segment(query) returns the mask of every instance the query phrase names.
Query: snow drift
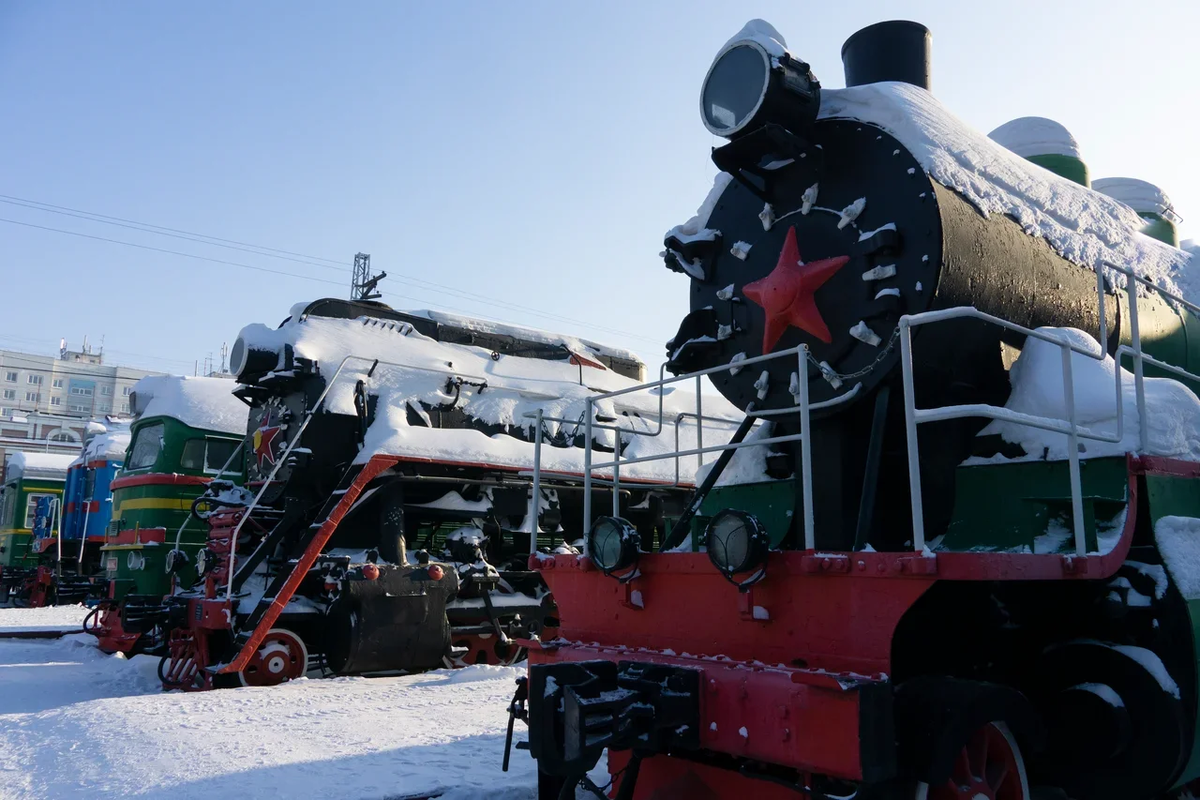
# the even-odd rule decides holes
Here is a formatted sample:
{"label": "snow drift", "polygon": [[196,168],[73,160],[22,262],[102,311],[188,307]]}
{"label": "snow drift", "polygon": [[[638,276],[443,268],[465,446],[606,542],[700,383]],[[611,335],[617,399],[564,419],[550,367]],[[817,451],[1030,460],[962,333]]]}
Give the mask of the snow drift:
{"label": "snow drift", "polygon": [[[1082,330],[1067,328],[1040,328],[1041,332],[1053,334],[1097,356],[1093,358],[1073,352],[1070,359],[1074,390],[1073,395],[1077,422],[1100,434],[1117,434],[1119,421],[1123,438],[1115,444],[1081,439],[1081,457],[1122,454],[1135,451],[1200,461],[1200,399],[1182,383],[1168,378],[1146,378],[1144,382],[1149,441],[1141,443],[1134,377],[1126,368],[1121,367],[1121,414],[1118,419],[1116,393],[1118,368],[1111,356],[1104,354],[1098,342]],[[1030,337],[1010,373],[1012,392],[1005,407],[1017,412],[1066,420],[1067,416],[1060,346]],[[980,434],[999,434],[1007,442],[1020,444],[1027,454],[1035,458],[1067,459],[1067,436],[995,419]]]}

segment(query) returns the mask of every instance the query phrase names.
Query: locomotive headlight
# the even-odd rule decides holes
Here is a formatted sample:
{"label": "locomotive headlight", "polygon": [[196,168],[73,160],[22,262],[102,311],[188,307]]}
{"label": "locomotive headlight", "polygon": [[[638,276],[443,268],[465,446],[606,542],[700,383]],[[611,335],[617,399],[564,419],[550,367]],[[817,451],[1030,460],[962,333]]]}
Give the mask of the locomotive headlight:
{"label": "locomotive headlight", "polygon": [[603,516],[596,519],[588,533],[587,544],[587,552],[592,561],[606,574],[627,570],[635,565],[638,559],[640,547],[640,535],[631,523],[618,517]]}
{"label": "locomotive headlight", "polygon": [[[754,515],[731,509],[725,509],[712,518],[706,530],[706,549],[711,562],[727,578],[741,587],[747,586],[762,578],[770,546],[769,536]],[[735,580],[734,575],[752,573],[748,579],[740,582]]]}
{"label": "locomotive headlight", "polygon": [[700,100],[702,119],[707,129],[718,136],[733,138],[756,129],[769,122],[775,122],[795,132],[805,129],[815,121],[820,102],[819,83],[812,74],[807,64],[794,59],[787,54],[773,55],[760,43],[751,39],[742,39],[729,42],[717,56],[704,80]]}

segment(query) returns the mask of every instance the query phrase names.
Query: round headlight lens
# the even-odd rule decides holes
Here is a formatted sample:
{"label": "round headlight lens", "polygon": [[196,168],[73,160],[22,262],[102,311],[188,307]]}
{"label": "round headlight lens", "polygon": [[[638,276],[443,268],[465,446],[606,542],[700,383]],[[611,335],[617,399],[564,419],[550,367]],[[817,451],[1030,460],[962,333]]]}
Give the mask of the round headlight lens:
{"label": "round headlight lens", "polygon": [[196,559],[197,574],[201,576],[205,576],[213,564],[209,561],[214,554],[206,548],[199,550]]}
{"label": "round headlight lens", "polygon": [[766,563],[770,543],[768,535],[754,516],[737,510],[726,509],[714,516],[706,530],[706,548],[710,560],[721,573],[732,580],[734,575],[760,570]]}
{"label": "round headlight lens", "polygon": [[640,545],[640,535],[629,521],[616,517],[599,517],[594,522],[588,535],[588,555],[597,566],[607,574],[630,567],[637,561]]}
{"label": "round headlight lens", "polygon": [[728,136],[744,127],[761,105],[768,86],[770,63],[766,52],[756,44],[744,42],[731,47],[718,57],[710,69],[703,86],[701,103],[703,120],[709,131],[720,136]]}

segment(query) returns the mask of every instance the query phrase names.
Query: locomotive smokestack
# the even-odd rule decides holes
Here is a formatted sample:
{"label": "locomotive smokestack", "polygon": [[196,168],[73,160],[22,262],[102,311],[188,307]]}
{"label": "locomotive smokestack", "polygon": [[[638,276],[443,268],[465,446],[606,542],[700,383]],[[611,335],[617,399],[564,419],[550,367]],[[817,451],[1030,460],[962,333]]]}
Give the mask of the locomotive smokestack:
{"label": "locomotive smokestack", "polygon": [[924,25],[909,21],[885,21],[866,27],[853,34],[844,44],[841,51],[847,87],[884,81],[901,81],[931,90],[931,33]]}

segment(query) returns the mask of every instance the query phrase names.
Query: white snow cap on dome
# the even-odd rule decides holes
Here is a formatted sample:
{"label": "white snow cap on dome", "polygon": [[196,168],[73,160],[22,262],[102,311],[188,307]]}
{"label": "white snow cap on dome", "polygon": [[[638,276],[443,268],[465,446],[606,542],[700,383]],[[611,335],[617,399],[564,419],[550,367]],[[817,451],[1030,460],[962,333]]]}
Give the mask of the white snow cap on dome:
{"label": "white snow cap on dome", "polygon": [[767,53],[776,58],[780,57],[787,53],[786,41],[781,33],[773,26],[764,20],[755,18],[747,22],[739,32],[728,40],[721,51],[738,42],[749,40],[761,46]]}
{"label": "white snow cap on dome", "polygon": [[989,138],[1013,152],[1023,157],[1046,155],[1061,155],[1081,158],[1078,142],[1066,128],[1056,121],[1041,117],[1022,117],[1010,121],[998,127],[988,134]]}
{"label": "white snow cap on dome", "polygon": [[1111,177],[1092,181],[1092,189],[1130,206],[1137,213],[1148,213],[1174,217],[1171,200],[1162,189],[1144,180],[1125,177]]}

